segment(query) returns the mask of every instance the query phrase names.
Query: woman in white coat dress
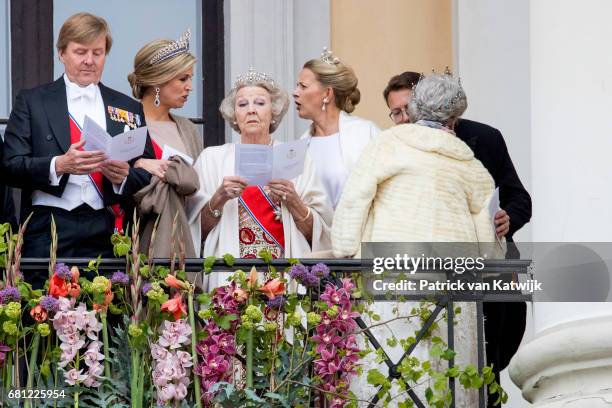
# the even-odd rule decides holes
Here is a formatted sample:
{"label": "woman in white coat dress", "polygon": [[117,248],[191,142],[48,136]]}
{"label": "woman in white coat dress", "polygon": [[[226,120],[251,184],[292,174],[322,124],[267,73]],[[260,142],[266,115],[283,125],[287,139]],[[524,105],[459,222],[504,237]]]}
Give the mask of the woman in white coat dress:
{"label": "woman in white coat dress", "polygon": [[[224,145],[205,148],[194,166],[200,178],[199,205],[201,209],[203,246],[204,256],[222,257],[226,252],[241,258],[255,258],[261,250],[269,250],[275,258],[293,258],[306,257],[313,251],[322,251],[331,249],[330,232],[332,213],[324,189],[316,175],[312,162],[307,157],[302,175],[292,180],[280,179],[271,180],[266,186],[250,186],[244,178],[234,175],[235,143],[228,143]],[[247,74],[239,77],[230,92],[221,104],[220,110],[223,116],[240,135],[240,143],[247,144],[274,145],[278,143],[270,136],[278,126],[288,107],[288,98],[286,92],[280,89],[268,75],[250,70]],[[210,282],[211,288],[224,282]]]}
{"label": "woman in white coat dress", "polygon": [[320,59],[313,59],[306,62],[301,70],[293,95],[299,117],[313,121],[310,128],[302,137],[309,138],[309,154],[315,164],[317,173],[325,187],[334,209],[338,203],[346,181],[353,167],[367,144],[379,133],[379,129],[373,122],[350,115],[360,100],[360,92],[357,87],[358,81],[353,70],[341,62],[325,48]]}

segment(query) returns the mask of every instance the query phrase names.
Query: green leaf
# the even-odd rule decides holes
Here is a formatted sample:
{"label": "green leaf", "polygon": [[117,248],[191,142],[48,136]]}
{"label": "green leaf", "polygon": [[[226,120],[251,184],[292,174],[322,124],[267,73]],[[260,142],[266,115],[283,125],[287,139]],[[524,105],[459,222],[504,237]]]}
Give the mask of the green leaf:
{"label": "green leaf", "polygon": [[457,353],[450,349],[446,349],[443,353],[441,357],[443,359],[448,361],[449,360],[455,357],[456,354]]}
{"label": "green leaf", "polygon": [[391,347],[395,347],[398,343],[398,341],[396,337],[391,337],[386,340],[388,346]]}
{"label": "green leaf", "polygon": [[210,256],[206,258],[205,259],[203,265],[204,272],[209,275],[211,271],[212,273],[212,269],[216,261],[216,257],[214,256]]}
{"label": "green leaf", "polygon": [[434,358],[438,358],[442,356],[443,355],[443,351],[441,347],[437,344],[436,344],[432,346],[429,352],[430,356]]}
{"label": "green leaf", "polygon": [[369,371],[368,369],[367,380],[368,384],[370,384],[376,386],[383,385],[388,383],[388,381],[387,377],[382,374],[378,369],[370,369]]}
{"label": "green leaf", "polygon": [[211,294],[207,293],[202,293],[196,297],[196,301],[201,305],[209,305],[211,302]]}
{"label": "green leaf", "polygon": [[224,330],[229,330],[232,322],[238,318],[239,317],[235,314],[231,314],[229,315],[225,315],[218,319],[217,323],[219,327],[223,329]]}
{"label": "green leaf", "polygon": [[289,264],[290,265],[294,265],[299,263],[299,259],[295,258],[288,258],[287,261]]}
{"label": "green leaf", "polygon": [[258,396],[257,395],[252,389],[246,388],[245,387],[244,391],[248,399],[254,402],[262,403],[266,401],[264,400]]}
{"label": "green leaf", "polygon": [[269,264],[272,262],[273,258],[271,252],[267,250],[261,250],[258,254],[258,255],[262,260],[268,264]]}
{"label": "green leaf", "polygon": [[281,405],[285,408],[290,408],[291,406],[287,401],[285,397],[279,394],[271,392],[268,392],[264,394],[264,396],[279,401]]}
{"label": "green leaf", "polygon": [[452,367],[447,370],[447,376],[449,377],[456,378],[460,373],[459,369],[456,367]]}
{"label": "green leaf", "polygon": [[178,270],[176,274],[176,277],[181,280],[183,281],[187,281],[187,279],[185,271],[181,270]]}
{"label": "green leaf", "polygon": [[429,387],[428,386],[425,392],[425,396],[428,403],[431,403],[433,398],[433,392],[431,388]]}
{"label": "green leaf", "polygon": [[225,264],[230,267],[233,267],[235,263],[235,259],[234,256],[228,253],[226,254],[224,254],[223,257]]}

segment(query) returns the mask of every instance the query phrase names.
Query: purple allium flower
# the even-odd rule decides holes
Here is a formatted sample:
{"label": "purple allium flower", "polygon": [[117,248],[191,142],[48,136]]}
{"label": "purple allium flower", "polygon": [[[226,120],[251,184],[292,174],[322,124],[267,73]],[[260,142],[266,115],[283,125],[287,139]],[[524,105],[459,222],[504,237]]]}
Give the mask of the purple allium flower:
{"label": "purple allium flower", "polygon": [[15,301],[16,302],[20,301],[21,297],[19,290],[17,288],[8,286],[0,291],[0,304],[7,304],[7,303]]}
{"label": "purple allium flower", "polygon": [[72,279],[72,274],[69,267],[64,263],[57,263],[55,267],[54,273],[60,278],[66,281],[71,281]]}
{"label": "purple allium flower", "polygon": [[60,309],[59,308],[60,305],[58,300],[52,296],[43,296],[39,302],[40,306],[48,312],[56,312]]}
{"label": "purple allium flower", "polygon": [[302,281],[302,284],[307,287],[318,287],[320,282],[320,279],[312,273],[310,272],[306,274],[306,275]]}
{"label": "purple allium flower", "polygon": [[150,291],[152,288],[152,284],[149,282],[148,282],[143,285],[141,290],[142,290],[143,295],[146,295],[148,291]]}
{"label": "purple allium flower", "polygon": [[320,278],[327,277],[329,276],[330,271],[327,265],[326,265],[322,263],[318,263],[311,267],[311,273]]}
{"label": "purple allium flower", "polygon": [[283,295],[279,295],[274,298],[275,299],[268,300],[267,305],[270,308],[279,310],[283,308],[284,307],[286,303],[286,299]]}
{"label": "purple allium flower", "polygon": [[304,279],[305,277],[309,272],[307,267],[301,264],[294,264],[290,269],[289,274],[291,277],[300,281]]}
{"label": "purple allium flower", "polygon": [[123,272],[119,271],[117,271],[112,274],[111,279],[112,284],[115,284],[123,286],[127,286],[129,283],[129,276]]}

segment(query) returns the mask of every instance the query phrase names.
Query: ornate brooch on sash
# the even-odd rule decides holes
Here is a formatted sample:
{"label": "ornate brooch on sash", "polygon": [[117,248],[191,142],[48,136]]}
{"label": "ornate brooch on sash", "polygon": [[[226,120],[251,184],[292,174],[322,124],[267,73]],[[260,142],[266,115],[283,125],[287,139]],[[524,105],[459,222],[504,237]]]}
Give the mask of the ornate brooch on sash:
{"label": "ornate brooch on sash", "polygon": [[131,129],[134,129],[140,126],[140,116],[131,112],[125,110],[110,106],[108,106],[107,109],[111,120],[124,123]]}

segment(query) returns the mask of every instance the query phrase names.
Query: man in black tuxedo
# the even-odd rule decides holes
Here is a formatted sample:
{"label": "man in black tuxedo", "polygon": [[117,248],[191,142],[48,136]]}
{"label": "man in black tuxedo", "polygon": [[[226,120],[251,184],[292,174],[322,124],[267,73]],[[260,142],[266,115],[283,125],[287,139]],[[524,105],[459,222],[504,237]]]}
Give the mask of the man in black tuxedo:
{"label": "man in black tuxedo", "polygon": [[[149,183],[150,174],[141,169],[135,169],[126,162],[109,160],[102,151],[84,151],[80,133],[86,114],[112,136],[145,124],[142,105],[129,97],[107,87],[100,82],[106,56],[110,50],[112,41],[106,20],[87,13],[79,13],[70,17],[62,26],[57,43],[59,57],[65,68],[65,74],[53,83],[20,92],[10,116],[5,135],[5,144],[2,156],[2,170],[12,185],[22,189],[21,221],[33,213],[24,238],[23,257],[49,257],[50,223],[52,215],[57,225],[59,257],[112,257],[110,237],[114,230],[122,228],[123,222],[131,221],[116,203],[129,204],[134,193]],[[154,158],[149,140],[143,156]]]}
{"label": "man in black tuxedo", "polygon": [[[501,237],[505,236],[508,242],[513,242],[512,235],[531,219],[532,205],[530,196],[521,183],[508,152],[503,136],[498,130],[485,124],[461,118],[456,123],[454,129],[456,136],[467,144],[491,175],[500,194],[500,210],[496,213],[494,221],[497,235]],[[520,344],[525,329],[526,311],[526,304],[522,302],[502,303],[484,302],[485,328],[487,363],[494,365],[494,370],[499,383],[499,372],[506,367]],[[397,125],[410,122],[408,106],[413,88],[421,78],[419,73],[407,71],[391,78],[383,93],[386,103],[390,110],[390,118]],[[514,245],[509,245],[507,258],[518,258],[518,252]],[[488,404],[492,406],[491,399]]]}

